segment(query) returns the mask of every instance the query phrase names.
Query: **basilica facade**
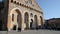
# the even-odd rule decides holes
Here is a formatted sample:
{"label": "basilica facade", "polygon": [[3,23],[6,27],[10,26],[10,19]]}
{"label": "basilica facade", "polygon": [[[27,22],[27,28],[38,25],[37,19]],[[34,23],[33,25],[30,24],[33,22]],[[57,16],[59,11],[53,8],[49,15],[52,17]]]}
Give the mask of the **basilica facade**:
{"label": "basilica facade", "polygon": [[7,29],[5,28],[9,29],[7,30],[10,31],[14,29],[18,30],[19,29],[23,30],[33,28],[33,29],[39,27],[37,26],[42,26],[44,24],[43,13],[41,8],[40,8],[36,2],[36,0],[3,0],[4,6],[4,7],[1,11],[2,16],[1,14],[1,20],[3,24],[3,28]]}

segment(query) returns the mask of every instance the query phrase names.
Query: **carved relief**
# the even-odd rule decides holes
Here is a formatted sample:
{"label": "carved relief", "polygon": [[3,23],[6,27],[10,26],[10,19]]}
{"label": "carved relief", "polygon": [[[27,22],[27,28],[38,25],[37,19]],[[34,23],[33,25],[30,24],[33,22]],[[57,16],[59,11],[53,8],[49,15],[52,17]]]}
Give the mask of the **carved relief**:
{"label": "carved relief", "polygon": [[32,4],[32,1],[30,0],[25,0],[26,4]]}

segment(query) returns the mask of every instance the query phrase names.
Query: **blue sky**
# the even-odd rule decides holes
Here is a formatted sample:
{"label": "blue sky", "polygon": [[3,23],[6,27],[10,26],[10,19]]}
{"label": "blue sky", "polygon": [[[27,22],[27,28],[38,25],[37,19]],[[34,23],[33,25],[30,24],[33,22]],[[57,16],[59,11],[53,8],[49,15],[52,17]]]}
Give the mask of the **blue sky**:
{"label": "blue sky", "polygon": [[1,1],[3,0],[0,0]]}
{"label": "blue sky", "polygon": [[60,0],[36,0],[39,5],[42,9],[44,13],[44,17],[45,19],[56,18],[60,18]]}

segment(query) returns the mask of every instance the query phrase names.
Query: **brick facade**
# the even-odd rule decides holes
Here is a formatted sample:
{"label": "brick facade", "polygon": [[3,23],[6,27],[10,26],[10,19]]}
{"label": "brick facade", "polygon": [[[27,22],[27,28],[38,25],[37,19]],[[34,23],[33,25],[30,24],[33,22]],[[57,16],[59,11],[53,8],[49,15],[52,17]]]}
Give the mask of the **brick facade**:
{"label": "brick facade", "polygon": [[[16,31],[18,28],[21,28],[21,30],[25,30],[25,28],[30,29],[30,26],[31,24],[30,24],[32,22],[32,27],[35,28],[44,24],[43,13],[40,7],[38,5],[35,0],[4,0],[3,2],[4,2],[4,8],[3,11],[5,14],[4,14],[5,16],[2,17],[6,20],[4,20],[5,22],[3,22],[7,24],[7,28],[10,31],[11,29],[13,29],[14,25],[16,26]],[[20,16],[18,17],[18,16]],[[14,15],[14,16],[13,15]],[[5,18],[6,17],[6,18]],[[19,21],[20,20],[20,21]],[[32,21],[33,21],[33,22]]]}

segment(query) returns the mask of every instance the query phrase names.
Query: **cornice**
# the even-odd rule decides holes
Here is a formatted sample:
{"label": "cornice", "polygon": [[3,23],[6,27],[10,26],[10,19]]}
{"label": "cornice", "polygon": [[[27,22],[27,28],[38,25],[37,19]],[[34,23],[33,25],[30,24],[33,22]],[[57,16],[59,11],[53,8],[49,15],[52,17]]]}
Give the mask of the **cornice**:
{"label": "cornice", "polygon": [[34,8],[31,7],[25,4],[19,2],[13,1],[12,3],[25,7],[35,11],[40,13],[43,14],[43,12]]}

